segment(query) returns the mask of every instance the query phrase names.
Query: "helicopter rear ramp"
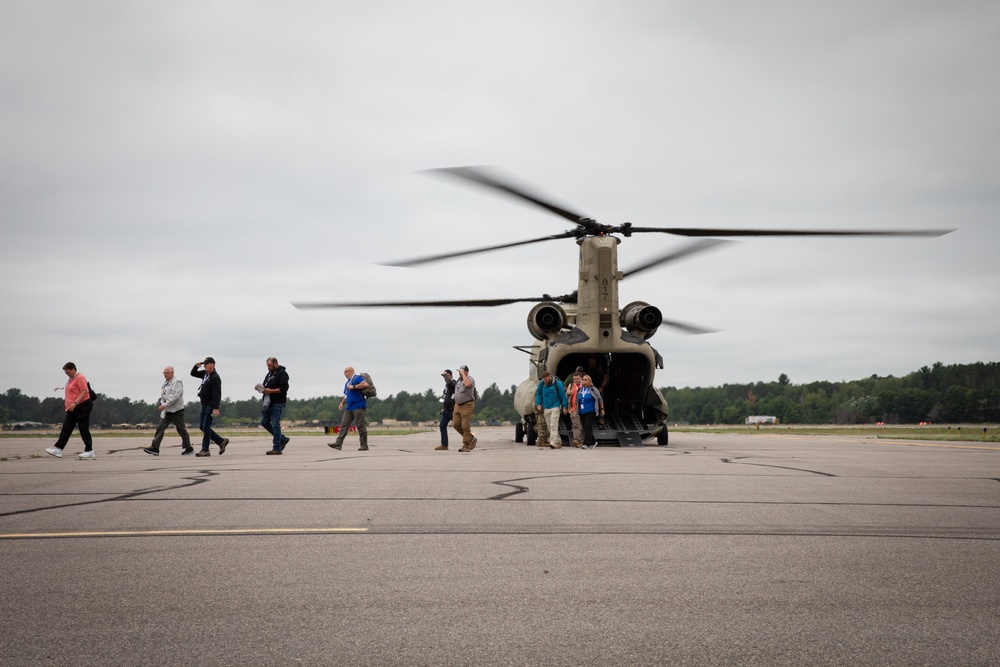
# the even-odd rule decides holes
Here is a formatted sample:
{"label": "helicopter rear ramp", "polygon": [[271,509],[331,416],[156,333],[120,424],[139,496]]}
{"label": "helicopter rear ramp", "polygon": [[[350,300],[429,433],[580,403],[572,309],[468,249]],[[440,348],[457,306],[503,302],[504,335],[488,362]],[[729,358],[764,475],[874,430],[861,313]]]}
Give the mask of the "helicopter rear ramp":
{"label": "helicopter rear ramp", "polygon": [[643,438],[652,435],[635,416],[628,414],[607,415],[605,425],[595,428],[595,438],[598,442],[609,443],[617,442],[622,447],[644,447]]}

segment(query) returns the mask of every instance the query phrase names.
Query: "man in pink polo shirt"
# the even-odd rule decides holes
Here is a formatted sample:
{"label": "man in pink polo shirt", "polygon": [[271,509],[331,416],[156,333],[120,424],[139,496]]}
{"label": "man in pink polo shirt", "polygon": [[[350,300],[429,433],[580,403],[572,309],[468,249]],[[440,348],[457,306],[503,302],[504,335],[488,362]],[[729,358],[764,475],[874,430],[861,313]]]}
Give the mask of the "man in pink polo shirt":
{"label": "man in pink polo shirt", "polygon": [[65,388],[65,404],[66,416],[58,439],[54,446],[44,450],[49,454],[58,458],[62,458],[64,449],[75,427],[79,428],[80,435],[84,443],[85,451],[78,456],[82,459],[90,459],[95,458],[89,426],[89,419],[93,406],[86,379],[77,369],[73,362],[68,362],[62,367],[68,378]]}

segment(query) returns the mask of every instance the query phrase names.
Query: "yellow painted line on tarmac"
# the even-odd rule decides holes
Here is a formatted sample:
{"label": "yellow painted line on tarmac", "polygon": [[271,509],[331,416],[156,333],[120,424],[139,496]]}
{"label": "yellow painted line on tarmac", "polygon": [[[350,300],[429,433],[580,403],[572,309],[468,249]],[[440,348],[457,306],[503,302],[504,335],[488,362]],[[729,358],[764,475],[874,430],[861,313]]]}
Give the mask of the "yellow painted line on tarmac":
{"label": "yellow painted line on tarmac", "polygon": [[323,534],[350,533],[360,533],[367,532],[368,528],[279,528],[267,529],[263,528],[253,529],[185,529],[163,530],[119,531],[92,531],[45,533],[20,533],[0,534],[0,539],[53,538],[88,537],[152,536],[194,536],[217,535],[221,536],[238,535]]}

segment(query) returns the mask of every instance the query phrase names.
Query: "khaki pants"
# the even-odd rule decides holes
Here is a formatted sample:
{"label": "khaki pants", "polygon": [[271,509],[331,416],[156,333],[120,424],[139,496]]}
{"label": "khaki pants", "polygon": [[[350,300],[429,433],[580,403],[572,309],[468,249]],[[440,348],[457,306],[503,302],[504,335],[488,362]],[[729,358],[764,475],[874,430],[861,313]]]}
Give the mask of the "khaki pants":
{"label": "khaki pants", "polygon": [[353,424],[356,428],[359,435],[361,447],[367,446],[366,409],[360,409],[358,410],[345,410],[343,417],[340,431],[336,440],[336,444],[342,446],[349,432],[349,427]]}
{"label": "khaki pants", "polygon": [[579,414],[571,410],[570,415],[572,426],[572,440],[577,443],[582,443],[583,439],[583,429],[581,420]]}
{"label": "khaki pants", "polygon": [[470,401],[463,405],[456,404],[452,420],[454,429],[461,435],[464,448],[467,447],[473,442],[473,435],[471,429],[471,419],[474,409],[474,401]]}
{"label": "khaki pants", "polygon": [[546,409],[537,413],[536,426],[539,436],[537,444],[541,445],[550,444],[555,447],[561,446],[561,439],[559,435],[559,423],[561,412],[560,407]]}
{"label": "khaki pants", "polygon": [[550,436],[548,423],[545,417],[544,411],[536,411],[535,413],[536,427],[536,445],[540,447],[548,445]]}

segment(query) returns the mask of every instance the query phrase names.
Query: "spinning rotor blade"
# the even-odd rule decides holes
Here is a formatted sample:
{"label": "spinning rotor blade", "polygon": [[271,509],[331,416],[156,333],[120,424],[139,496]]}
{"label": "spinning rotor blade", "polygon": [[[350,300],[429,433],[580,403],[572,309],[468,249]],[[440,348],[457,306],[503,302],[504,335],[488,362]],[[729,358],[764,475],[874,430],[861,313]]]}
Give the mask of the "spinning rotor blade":
{"label": "spinning rotor blade", "polygon": [[734,242],[720,239],[706,239],[695,242],[680,249],[650,260],[623,273],[624,278],[671,261],[682,259],[690,255],[705,251],[713,248]]}
{"label": "spinning rotor blade", "polygon": [[388,266],[407,267],[411,267],[427,263],[451,259],[456,259],[468,255],[486,252],[499,249],[524,245],[557,239],[577,237],[576,231],[569,231],[563,233],[534,239],[474,249],[415,258],[386,263],[382,264]]}
{"label": "spinning rotor blade", "polygon": [[492,307],[524,302],[536,302],[555,301],[561,303],[576,303],[577,298],[576,291],[571,294],[554,297],[543,295],[539,297],[499,299],[420,301],[374,302],[319,302],[293,303],[292,305],[298,309],[368,308],[391,307]]}
{"label": "spinning rotor blade", "polygon": [[494,176],[488,175],[482,166],[478,168],[468,167],[433,169],[426,171],[444,173],[480,184],[500,191],[538,206],[575,223],[595,234],[598,230],[598,225],[592,220],[532,195],[523,190],[508,183],[503,182]]}
{"label": "spinning rotor blade", "polygon": [[732,229],[718,228],[714,229],[641,227],[631,227],[631,233],[662,233],[693,237],[722,237],[813,236],[843,236],[847,237],[862,236],[901,237],[938,237],[951,233],[954,229],[946,230],[826,230]]}
{"label": "spinning rotor blade", "polygon": [[685,323],[677,321],[673,321],[664,319],[661,324],[661,326],[667,326],[692,335],[715,333],[719,331],[715,329],[708,329]]}

